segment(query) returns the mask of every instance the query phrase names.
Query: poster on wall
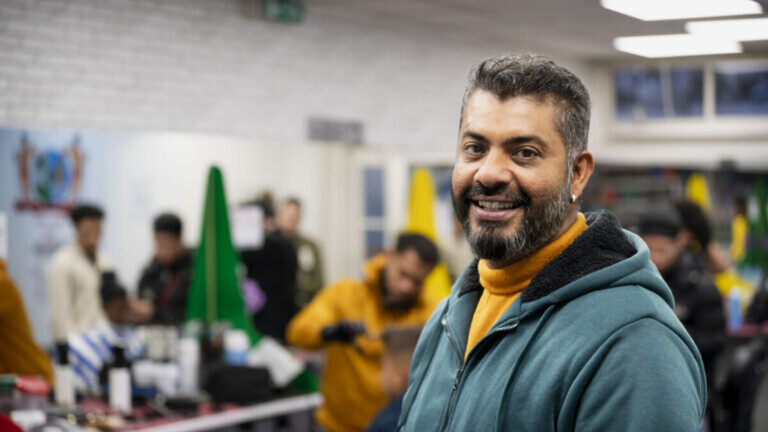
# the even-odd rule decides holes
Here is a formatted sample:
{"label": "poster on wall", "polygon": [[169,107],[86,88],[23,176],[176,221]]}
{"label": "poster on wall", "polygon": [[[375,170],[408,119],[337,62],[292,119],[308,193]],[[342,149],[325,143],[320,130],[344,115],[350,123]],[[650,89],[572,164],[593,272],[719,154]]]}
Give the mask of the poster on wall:
{"label": "poster on wall", "polygon": [[63,245],[73,240],[73,231],[69,218],[69,210],[79,202],[103,203],[106,197],[108,160],[110,135],[72,131],[49,131],[0,129],[0,211],[6,215],[7,233],[7,257],[8,271],[22,293],[37,341],[45,346],[51,342],[48,314],[46,271],[51,256]]}
{"label": "poster on wall", "polygon": [[64,143],[64,147],[52,148],[41,148],[33,144],[28,133],[22,133],[16,155],[18,178],[20,188],[16,206],[16,210],[33,212],[50,209],[67,209],[78,200],[82,185],[85,156],[80,143],[81,139],[78,133],[72,136],[69,143]]}

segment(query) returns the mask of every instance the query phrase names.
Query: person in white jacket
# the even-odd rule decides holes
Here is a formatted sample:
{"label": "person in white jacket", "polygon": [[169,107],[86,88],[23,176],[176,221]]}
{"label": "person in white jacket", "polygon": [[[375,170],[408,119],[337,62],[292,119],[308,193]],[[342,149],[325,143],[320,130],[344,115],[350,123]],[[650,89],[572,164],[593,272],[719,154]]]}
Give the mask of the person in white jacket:
{"label": "person in white jacket", "polygon": [[84,332],[105,319],[101,304],[100,289],[102,273],[113,269],[110,260],[98,249],[104,213],[100,208],[90,205],[80,205],[72,210],[71,217],[76,233],[76,239],[73,243],[62,246],[53,256],[48,272],[48,282],[52,332],[55,341],[65,341],[70,334]]}

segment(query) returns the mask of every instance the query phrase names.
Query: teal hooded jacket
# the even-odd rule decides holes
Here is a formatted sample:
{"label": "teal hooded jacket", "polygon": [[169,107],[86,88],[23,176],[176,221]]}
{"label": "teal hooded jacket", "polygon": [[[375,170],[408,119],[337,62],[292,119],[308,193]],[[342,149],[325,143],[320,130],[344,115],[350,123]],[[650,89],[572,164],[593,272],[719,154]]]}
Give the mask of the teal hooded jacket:
{"label": "teal hooded jacket", "polygon": [[553,431],[698,432],[706,401],[706,382],[699,352],[674,313],[673,295],[649,258],[649,250],[639,237],[622,229],[614,216],[606,211],[587,214],[588,228],[564,251],[543,268],[482,340],[464,357],[471,319],[482,291],[476,261],[467,268],[452,289],[451,295],[438,306],[423,331],[411,365],[409,385],[399,422],[401,432],[454,431]]}

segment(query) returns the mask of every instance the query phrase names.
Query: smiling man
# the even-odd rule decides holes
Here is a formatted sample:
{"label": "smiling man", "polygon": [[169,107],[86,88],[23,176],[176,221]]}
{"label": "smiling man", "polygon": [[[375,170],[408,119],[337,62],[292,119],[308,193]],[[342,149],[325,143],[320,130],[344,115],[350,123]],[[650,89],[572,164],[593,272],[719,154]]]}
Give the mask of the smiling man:
{"label": "smiling man", "polygon": [[594,169],[594,159],[587,149],[590,108],[588,92],[578,78],[546,57],[527,54],[494,58],[481,62],[472,72],[464,97],[452,190],[455,210],[477,258],[458,279],[450,296],[435,311],[423,332],[411,367],[410,382],[399,423],[403,431],[697,431],[705,408],[705,380],[699,352],[674,314],[672,294],[649,259],[648,249],[639,237],[622,229],[614,216],[606,212],[581,214],[578,201]]}

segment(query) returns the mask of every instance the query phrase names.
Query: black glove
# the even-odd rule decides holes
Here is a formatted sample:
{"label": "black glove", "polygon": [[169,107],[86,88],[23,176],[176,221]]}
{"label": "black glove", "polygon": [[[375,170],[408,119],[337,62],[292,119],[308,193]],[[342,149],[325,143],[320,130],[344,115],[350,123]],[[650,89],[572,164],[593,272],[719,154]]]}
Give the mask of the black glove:
{"label": "black glove", "polygon": [[349,343],[353,342],[356,336],[362,334],[366,333],[366,331],[364,323],[355,321],[340,321],[338,323],[324,327],[321,332],[322,339],[326,342],[335,341]]}

